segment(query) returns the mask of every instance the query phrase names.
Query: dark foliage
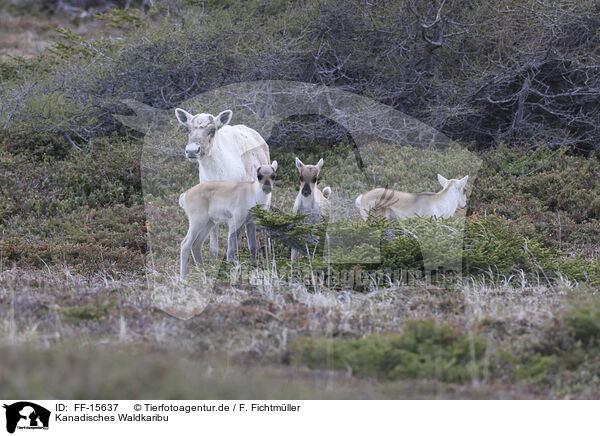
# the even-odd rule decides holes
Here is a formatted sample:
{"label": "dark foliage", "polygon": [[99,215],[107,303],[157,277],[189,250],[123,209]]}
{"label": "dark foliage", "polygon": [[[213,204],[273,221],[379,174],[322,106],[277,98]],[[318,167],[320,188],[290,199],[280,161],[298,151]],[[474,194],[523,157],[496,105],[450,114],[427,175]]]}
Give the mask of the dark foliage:
{"label": "dark foliage", "polygon": [[[81,41],[67,34],[59,49],[72,56],[54,71],[59,83],[40,83],[30,92],[34,94],[57,88],[92,121],[84,132],[78,119],[65,129],[92,139],[119,129],[111,114],[124,109],[118,101],[129,97],[164,110],[202,92],[237,82],[271,79],[319,83],[371,97],[428,123],[459,141],[474,141],[480,149],[503,141],[512,145],[528,146],[537,139],[554,147],[567,144],[574,151],[594,151],[600,141],[600,114],[597,103],[600,90],[597,5],[507,1],[498,2],[453,0],[442,2],[381,2],[345,1],[290,3],[274,0],[267,2],[155,2],[147,13],[115,12],[104,18],[132,29],[126,40]],[[340,140],[339,127],[320,123],[318,135],[305,127],[315,120],[300,118],[287,121],[281,128],[308,141],[322,141],[325,146]],[[26,108],[15,96],[19,116],[11,117],[14,122],[27,117]]]}

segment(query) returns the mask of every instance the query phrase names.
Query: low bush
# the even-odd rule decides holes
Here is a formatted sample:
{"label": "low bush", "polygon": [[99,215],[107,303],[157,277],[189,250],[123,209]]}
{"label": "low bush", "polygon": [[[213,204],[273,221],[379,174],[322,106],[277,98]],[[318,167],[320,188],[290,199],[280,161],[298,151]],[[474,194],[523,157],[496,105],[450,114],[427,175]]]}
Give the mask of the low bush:
{"label": "low bush", "polygon": [[88,322],[101,321],[105,320],[109,315],[109,309],[114,306],[114,302],[104,301],[99,301],[99,302],[82,306],[76,306],[60,308],[58,311],[61,316],[62,321],[69,323],[76,324]]}
{"label": "low bush", "polygon": [[352,371],[352,373],[383,379],[427,379],[453,383],[460,383],[485,377],[491,383],[520,383],[555,392],[559,396],[562,385],[571,385],[571,389],[579,383],[584,385],[595,384],[600,376],[600,318],[596,298],[591,306],[582,307],[579,303],[569,304],[570,308],[536,334],[534,342],[500,344],[497,340],[486,339],[474,333],[464,333],[449,324],[439,324],[431,320],[407,321],[401,335],[372,335],[353,339],[333,337],[298,337],[287,346],[293,363],[310,367]]}
{"label": "low bush", "polygon": [[143,255],[146,250],[146,229],[143,210],[139,205],[129,208],[120,205],[110,208],[96,209],[85,209],[48,218],[41,221],[31,218],[19,222],[18,226],[5,230],[0,241],[0,258],[4,266],[13,265],[28,268],[44,268],[48,265],[62,265],[87,274],[94,274],[100,271],[119,273],[130,271],[141,273],[143,269]]}
{"label": "low bush", "polygon": [[585,348],[600,347],[600,300],[596,297],[577,301],[569,307],[562,315],[562,322],[565,326],[567,330],[567,334],[572,335],[574,340],[580,342]]}
{"label": "low bush", "polygon": [[563,297],[565,309],[559,312],[555,318],[548,322],[526,342],[512,341],[514,345],[504,350],[497,350],[495,356],[498,366],[509,370],[505,375],[514,380],[535,384],[540,387],[550,388],[559,392],[565,384],[571,385],[571,391],[578,384],[585,386],[593,386],[600,377],[600,314],[600,301],[593,291],[579,289],[579,293]]}
{"label": "low bush", "polygon": [[99,141],[89,153],[72,150],[60,161],[44,158],[40,159],[24,153],[12,153],[6,143],[1,145],[0,160],[0,230],[0,257],[4,265],[16,264],[23,267],[43,267],[47,264],[67,265],[86,272],[102,270],[141,270],[146,245],[145,238],[146,229],[139,176],[139,153],[129,140],[115,137]]}
{"label": "low bush", "polygon": [[[258,223],[269,229],[275,239],[283,239],[289,247],[289,239],[296,239],[298,244],[305,244],[308,240],[324,245],[323,231],[329,231],[328,255],[335,269],[347,269],[358,265],[368,271],[385,269],[390,270],[421,270],[425,268],[424,261],[430,262],[427,266],[446,268],[462,265],[462,272],[470,275],[490,272],[507,276],[521,271],[551,280],[561,275],[572,279],[594,283],[600,280],[600,262],[581,257],[569,258],[553,247],[548,247],[539,237],[521,235],[515,232],[508,221],[496,216],[480,217],[469,217],[464,221],[459,217],[440,220],[416,217],[397,222],[393,222],[380,218],[373,218],[366,222],[343,221],[298,226],[294,214],[260,211]],[[323,253],[324,247],[317,248],[316,253]],[[320,264],[321,259],[317,259],[314,266]]]}
{"label": "low bush", "polygon": [[552,246],[565,250],[577,250],[577,247],[597,245],[599,241],[597,229],[600,224],[600,163],[596,157],[585,158],[569,155],[566,148],[553,150],[540,144],[533,151],[509,149],[503,146],[481,155],[485,162],[482,166],[469,202],[469,207],[473,214],[480,216],[491,214],[503,216],[515,232],[527,236],[539,237]]}
{"label": "low bush", "polygon": [[373,335],[355,339],[325,338],[299,338],[289,345],[289,349],[296,364],[306,365],[312,368],[326,368],[351,371],[356,374],[389,379],[397,379],[408,378],[437,380],[454,383],[464,383],[481,373],[485,364],[486,345],[482,338],[461,333],[449,324],[436,324],[433,320],[407,321],[402,335]]}

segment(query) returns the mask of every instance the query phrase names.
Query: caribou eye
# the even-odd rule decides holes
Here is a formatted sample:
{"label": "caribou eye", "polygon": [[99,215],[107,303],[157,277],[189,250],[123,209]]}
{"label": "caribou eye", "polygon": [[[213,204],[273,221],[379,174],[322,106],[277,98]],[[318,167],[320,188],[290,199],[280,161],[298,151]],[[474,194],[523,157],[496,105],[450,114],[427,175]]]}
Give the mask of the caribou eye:
{"label": "caribou eye", "polygon": [[263,176],[260,174],[258,174],[258,179],[259,181],[263,179]]}
{"label": "caribou eye", "polygon": [[312,181],[312,183],[316,183],[317,181],[317,177],[314,177]]}
{"label": "caribou eye", "polygon": [[209,136],[213,136],[214,135],[216,130],[214,129],[216,128],[211,128],[209,131]]}

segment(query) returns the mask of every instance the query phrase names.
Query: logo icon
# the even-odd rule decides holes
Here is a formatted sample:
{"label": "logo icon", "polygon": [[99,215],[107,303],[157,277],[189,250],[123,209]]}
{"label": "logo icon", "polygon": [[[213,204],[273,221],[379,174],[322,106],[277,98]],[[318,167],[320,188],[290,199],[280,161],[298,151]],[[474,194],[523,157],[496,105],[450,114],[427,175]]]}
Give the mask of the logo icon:
{"label": "logo icon", "polygon": [[31,402],[22,401],[14,403],[11,405],[2,405],[6,410],[6,428],[9,433],[14,433],[16,429],[48,429],[50,416],[51,412],[43,407]]}

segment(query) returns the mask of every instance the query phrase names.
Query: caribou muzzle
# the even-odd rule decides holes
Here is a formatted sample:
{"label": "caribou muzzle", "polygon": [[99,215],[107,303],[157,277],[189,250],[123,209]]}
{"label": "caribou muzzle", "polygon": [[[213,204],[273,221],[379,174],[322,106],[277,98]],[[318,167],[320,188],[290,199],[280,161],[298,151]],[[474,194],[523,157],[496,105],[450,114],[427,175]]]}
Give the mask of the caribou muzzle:
{"label": "caribou muzzle", "polygon": [[265,183],[262,187],[262,191],[266,194],[268,194],[272,192],[272,185],[269,183]]}
{"label": "caribou muzzle", "polygon": [[192,147],[186,147],[185,152],[185,158],[192,160],[196,160],[202,158],[205,154],[202,148],[200,147],[196,147],[190,148]]}
{"label": "caribou muzzle", "polygon": [[308,197],[310,196],[312,191],[311,190],[310,186],[307,184],[306,183],[303,187],[301,192],[304,197]]}

